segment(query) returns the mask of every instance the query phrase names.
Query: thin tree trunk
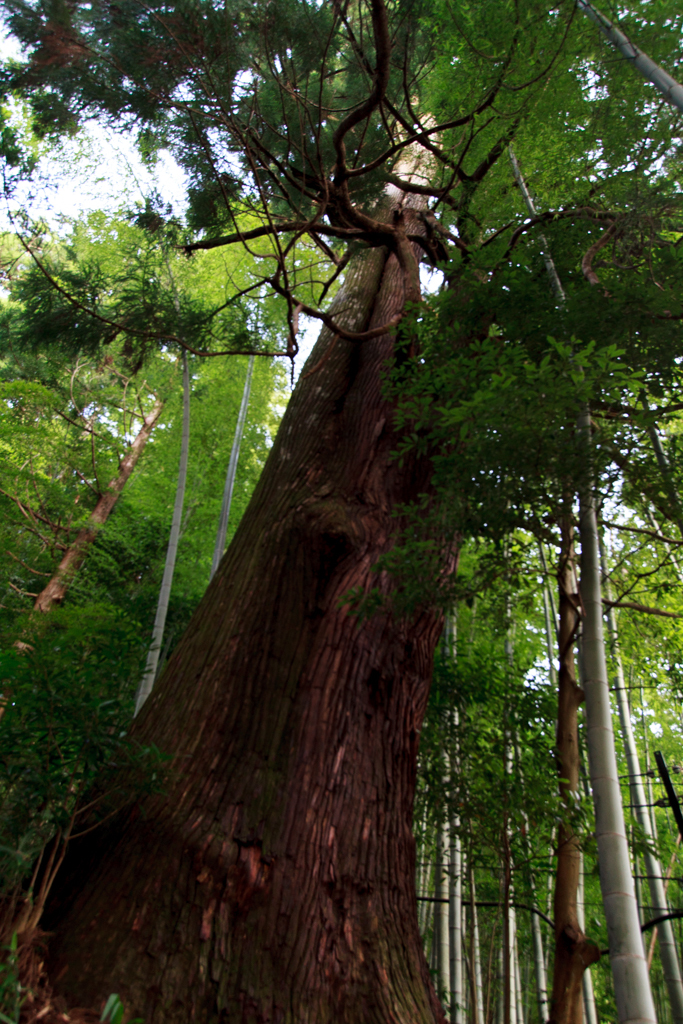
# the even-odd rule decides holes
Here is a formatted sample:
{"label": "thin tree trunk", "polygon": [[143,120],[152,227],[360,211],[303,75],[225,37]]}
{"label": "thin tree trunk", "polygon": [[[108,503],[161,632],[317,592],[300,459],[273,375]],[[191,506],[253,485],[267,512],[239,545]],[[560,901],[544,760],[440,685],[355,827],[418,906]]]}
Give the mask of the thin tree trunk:
{"label": "thin tree trunk", "polygon": [[515,912],[515,935],[513,951],[514,957],[514,969],[516,1002],[516,1014],[517,1024],[525,1024],[523,998],[523,994],[519,957],[519,937],[516,916]]}
{"label": "thin tree trunk", "polygon": [[[508,826],[507,797],[507,779],[506,781],[506,796],[504,805],[503,826],[503,874],[502,878],[503,902],[502,966],[503,998],[503,1024],[514,1024],[513,976],[511,970],[511,943],[513,937],[511,931],[511,862]],[[506,749],[505,754],[507,776],[507,768],[508,754]]]}
{"label": "thin tree trunk", "polygon": [[[451,811],[449,826],[448,917],[449,933],[449,991],[450,1017],[452,1024],[463,1024],[464,985],[463,979],[462,898],[463,860],[459,816]],[[449,713],[452,729],[453,745],[447,757],[449,768],[449,785],[450,807],[454,806],[453,788],[461,771],[459,758],[458,739],[459,716],[457,708],[453,707]],[[444,653],[454,664],[457,657],[457,604],[454,612],[446,617],[444,629]]]}
{"label": "thin tree trunk", "polygon": [[[583,1002],[585,1017],[585,1024],[598,1024],[597,1014],[590,965],[584,971],[582,976]],[[584,857],[582,851],[580,855],[579,878],[579,884],[577,894],[577,917],[580,930],[585,933],[584,887]]]}
{"label": "thin tree trunk", "polygon": [[[652,782],[653,773],[652,772],[649,751],[648,732],[645,719],[644,706],[644,692],[641,680],[640,687],[641,713],[641,718],[647,777],[647,787],[648,807],[652,809],[650,818],[651,822],[652,832],[656,843],[658,840],[657,822],[654,810],[654,796]],[[677,842],[680,842],[680,833],[678,833]]]}
{"label": "thin tree trunk", "polygon": [[[569,821],[564,819],[558,825],[557,863],[554,906],[555,950],[550,1020],[559,1024],[582,1024],[582,976],[586,967],[600,958],[599,949],[587,940],[579,924],[577,913],[577,893],[579,884],[580,842]],[[556,748],[560,791],[567,815],[571,813],[580,787],[580,761],[578,743],[578,709],[584,695],[576,680],[574,650],[579,619],[579,599],[576,585],[573,528],[569,515],[564,515],[560,522],[562,543],[558,573],[559,595],[559,680]]]}
{"label": "thin tree trunk", "polygon": [[[614,686],[629,777],[631,800],[639,826],[647,839],[644,854],[645,873],[648,877],[652,917],[669,913],[660,860],[650,851],[656,840],[653,833],[647,798],[640,770],[640,762],[632,727],[631,715],[618,642],[618,632],[615,610],[608,606],[607,617],[613,663],[615,671]],[[664,921],[659,926],[660,958],[670,1003],[674,1024],[683,1024],[683,985],[673,929],[671,921]],[[602,573],[607,580],[607,568],[604,550],[601,546]],[[612,597],[608,583],[606,587],[606,595],[609,601]]]}
{"label": "thin tree trunk", "polygon": [[[556,300],[558,308],[562,308],[566,301],[566,296],[545,235],[541,234],[540,237],[544,262],[551,289]],[[509,154],[515,179],[525,204],[531,216],[536,216],[537,212],[533,198],[521,171],[512,146],[509,146]]]}
{"label": "thin tree trunk", "polygon": [[630,845],[632,853],[632,869],[634,881],[636,900],[639,912],[639,920],[641,927],[644,922],[643,909],[642,880],[640,876],[639,864],[634,833],[634,826],[630,825]]}
{"label": "thin tree trunk", "polygon": [[511,899],[508,908],[508,917],[509,921],[508,928],[509,941],[508,946],[507,969],[508,975],[510,1011],[510,1024],[522,1024],[518,1019],[517,983],[516,960],[516,940],[517,936],[516,915],[512,902],[512,890],[510,890]]}
{"label": "thin tree trunk", "polygon": [[543,1024],[547,1021],[549,1016],[547,990],[547,976],[540,920],[538,914],[531,914],[530,919],[533,949],[536,992],[539,1015],[539,1021]]}
{"label": "thin tree trunk", "polygon": [[249,359],[245,382],[226,478],[218,530],[211,568],[210,579],[214,576],[225,550],[228,525],[232,498],[240,450],[248,407],[255,356],[251,355]]}
{"label": "thin tree trunk", "polygon": [[181,527],[189,456],[190,400],[189,373],[186,354],[183,350],[182,360],[183,366],[183,411],[181,449],[178,477],[170,535],[150,646],[145,669],[136,694],[135,716],[137,716],[152,690],[155,682],[164,633],[167,614],[174,573]]}
{"label": "thin tree trunk", "polygon": [[[429,893],[429,877],[431,868],[428,860],[427,847],[427,814],[425,810],[423,818],[420,844],[418,848],[418,866],[416,886],[417,894],[422,897],[427,897]],[[426,927],[428,903],[424,898],[418,905],[418,918],[420,934],[424,937]]]}
{"label": "thin tree trunk", "polygon": [[437,840],[437,863],[435,885],[435,916],[434,939],[436,950],[436,964],[439,994],[448,997],[451,988],[450,975],[449,928],[449,874],[448,869],[450,858],[450,848],[448,823],[444,821],[438,825]]}
{"label": "thin tree trunk", "polygon": [[[537,1001],[539,1013],[539,1021],[543,1024],[548,1020],[547,974],[539,914],[531,912],[530,919]],[[523,841],[525,857],[527,864],[527,875],[529,890],[532,900],[536,902],[536,890],[533,870],[530,865],[532,860],[529,839],[531,832],[528,816],[523,809],[522,816],[524,824]],[[546,610],[546,631],[550,631],[550,621],[546,587],[544,591]],[[518,765],[521,765],[521,760],[518,737],[515,736],[515,752]],[[518,770],[519,781],[522,786],[524,781],[520,766]],[[551,667],[555,668],[551,660]],[[549,650],[552,658],[552,649]]]}
{"label": "thin tree trunk", "polygon": [[[462,974],[461,988],[462,996],[461,1018],[464,1024],[466,1023],[469,1018],[471,1001],[471,995],[470,986],[466,984],[465,979],[467,972],[467,958],[465,954],[465,950],[468,942],[467,931],[467,904],[464,900],[460,900],[460,936],[461,956],[460,963]],[[463,854],[463,870],[466,870],[465,856]]]}
{"label": "thin tree trunk", "polygon": [[[361,344],[333,337],[325,327],[298,383],[246,513],[223,561],[131,732],[136,740],[174,755],[164,790],[149,795],[73,844],[44,923],[51,933],[49,971],[57,992],[77,1005],[98,1006],[112,991],[119,993],[129,1014],[151,1024],[334,1022],[338,1024],[443,1024],[444,1017],[430,980],[418,930],[415,893],[415,845],[411,830],[418,742],[443,620],[439,611],[424,607],[410,616],[392,611],[393,579],[372,569],[394,546],[403,524],[393,510],[430,490],[431,466],[426,458],[393,459],[398,437],[381,376],[394,351],[395,335],[386,333]],[[405,277],[395,254],[375,249],[356,256],[332,310],[351,331],[378,327],[403,310]],[[349,615],[349,595],[374,593],[388,599],[370,614]],[[394,222],[416,233],[426,229],[416,215],[402,205]]]}
{"label": "thin tree trunk", "polygon": [[[489,940],[489,952],[487,960],[487,972],[486,995],[485,1018],[486,1024],[493,1024],[494,1004],[496,1009],[497,1021],[502,1020],[502,1012],[500,1009],[500,997],[495,1005],[493,998],[494,993],[493,982],[493,969],[494,955],[496,951],[496,932],[499,920],[499,915],[497,915],[494,921]],[[502,965],[499,957],[498,962],[502,977]],[[497,974],[496,981],[500,980]],[[499,984],[498,988],[500,992]]]}
{"label": "thin tree trunk", "polygon": [[[498,959],[498,970],[497,974],[498,986],[497,1013],[497,1024],[505,1024],[506,1008],[506,980],[505,957],[505,939],[506,927],[504,916]],[[509,1008],[507,1011],[509,1018]]]}
{"label": "thin tree trunk", "polygon": [[[671,857],[664,882],[664,894],[666,896],[673,869],[677,859],[678,847],[681,842],[681,836],[679,831],[676,837],[675,847]],[[658,932],[658,925],[652,928],[650,944],[647,954],[647,960],[648,972],[651,968]]]}
{"label": "thin tree trunk", "polygon": [[[585,670],[584,688],[585,692],[587,748],[594,805],[600,876],[618,1015],[620,1024],[654,1022],[656,1018],[640,929],[624,821],[614,742],[603,630],[597,519],[592,480],[583,483],[580,497],[581,593],[584,616],[582,645]],[[584,438],[587,452],[590,459],[590,413],[587,407],[579,417],[578,427]]]}
{"label": "thin tree trunk", "polygon": [[476,890],[474,869],[470,861],[469,871],[470,893],[470,907],[472,926],[472,975],[474,990],[472,998],[473,1010],[473,1024],[487,1024],[484,1012],[483,987],[483,982],[481,962],[481,947],[477,908],[476,903]]}
{"label": "thin tree trunk", "polygon": [[450,999],[451,1011],[450,1015],[452,1024],[463,1024],[464,1020],[463,1006],[464,1002],[463,965],[462,910],[463,905],[462,894],[463,862],[461,839],[459,832],[459,820],[457,816],[453,819],[451,833],[451,866],[449,884],[449,917],[451,926],[450,947]]}
{"label": "thin tree trunk", "polygon": [[557,643],[557,620],[554,605],[548,583],[548,570],[543,546],[539,543],[539,551],[544,580],[542,589],[546,638],[546,646],[548,654],[549,672],[549,681],[554,688],[557,684],[557,678],[555,664],[555,658]]}
{"label": "thin tree trunk", "polygon": [[630,41],[612,22],[586,0],[577,0],[577,6],[597,25],[604,36],[627,60],[633,64],[646,80],[650,81],[663,95],[670,104],[683,111],[683,86]]}
{"label": "thin tree trunk", "polygon": [[157,400],[149,414],[144,418],[142,427],[129,447],[120,463],[117,476],[111,480],[104,494],[100,496],[84,527],[80,530],[75,539],[63,556],[56,572],[36,599],[34,609],[41,612],[47,612],[63,600],[76,573],[82,564],[90,547],[97,538],[99,531],[107,520],[131,475],[162,412],[163,402]]}

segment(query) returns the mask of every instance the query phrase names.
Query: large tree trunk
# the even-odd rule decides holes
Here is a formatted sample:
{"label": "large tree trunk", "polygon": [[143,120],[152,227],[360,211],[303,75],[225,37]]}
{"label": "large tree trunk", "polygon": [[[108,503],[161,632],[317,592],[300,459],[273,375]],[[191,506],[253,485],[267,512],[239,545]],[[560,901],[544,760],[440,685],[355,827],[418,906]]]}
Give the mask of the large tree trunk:
{"label": "large tree trunk", "polygon": [[[581,856],[579,839],[569,822],[562,821],[558,829],[557,864],[554,906],[555,950],[550,1020],[554,1024],[581,1024],[583,1018],[582,1005],[582,979],[585,968],[599,959],[600,950],[587,940],[579,923],[577,904]],[[558,572],[559,594],[559,671],[557,737],[556,743],[560,791],[567,813],[571,810],[580,790],[580,759],[578,743],[578,709],[584,694],[576,682],[574,651],[580,604],[576,581],[573,530],[569,517],[564,515],[561,522],[562,547]]]}
{"label": "large tree trunk", "polygon": [[[392,408],[382,395],[381,372],[393,350],[393,336],[352,344],[324,330],[292,398],[248,512],[176,652],[135,724],[134,736],[174,754],[173,773],[163,796],[149,796],[74,844],[45,925],[53,931],[49,971],[59,993],[81,1005],[99,1005],[111,991],[120,993],[128,1012],[150,1024],[248,1022],[419,1024],[444,1020],[421,949],[414,891],[415,857],[411,825],[417,747],[442,619],[429,609],[399,621],[386,606],[362,619],[349,613],[346,597],[353,588],[391,592],[391,580],[371,569],[396,540],[395,506],[428,488],[429,466],[393,461]],[[395,257],[373,250],[351,269],[334,314],[347,326],[381,325],[403,304],[403,277]]]}
{"label": "large tree trunk", "polygon": [[84,527],[80,530],[75,539],[63,556],[55,573],[35,600],[34,609],[41,612],[49,612],[54,605],[62,602],[76,573],[84,561],[90,547],[96,539],[99,531],[107,520],[131,475],[162,412],[163,402],[157,400],[149,414],[144,418],[142,427],[128,448],[120,464],[117,476],[111,480],[104,494],[100,496]]}

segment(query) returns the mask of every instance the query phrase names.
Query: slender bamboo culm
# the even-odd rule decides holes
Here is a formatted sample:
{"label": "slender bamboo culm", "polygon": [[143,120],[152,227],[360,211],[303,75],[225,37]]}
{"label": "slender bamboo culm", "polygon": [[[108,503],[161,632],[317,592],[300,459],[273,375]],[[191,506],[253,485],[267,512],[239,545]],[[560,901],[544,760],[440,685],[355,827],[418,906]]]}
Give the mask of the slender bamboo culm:
{"label": "slender bamboo culm", "polygon": [[[591,971],[590,965],[583,971],[582,982],[583,1000],[586,1024],[598,1024],[598,1020]],[[584,859],[583,852],[580,852],[579,881],[577,896],[577,920],[581,929],[585,934],[584,881]]]}
{"label": "slender bamboo culm", "polygon": [[[588,759],[595,812],[595,824],[601,885],[609,942],[610,956],[619,1021],[623,1024],[657,1021],[644,952],[625,827],[614,741],[603,629],[603,614],[596,506],[592,479],[589,473],[580,491],[581,589],[584,616],[582,642]],[[590,458],[591,432],[590,410],[586,407],[579,416],[578,426]]]}
{"label": "slender bamboo culm", "polygon": [[161,651],[180,535],[189,455],[190,405],[189,371],[185,350],[182,357],[183,375],[183,417],[180,462],[170,536],[150,646],[145,669],[137,691],[134,716],[137,715],[151,692],[156,678],[160,652]]}
{"label": "slender bamboo culm", "polygon": [[606,39],[621,53],[624,58],[635,66],[637,70],[661,92],[667,102],[683,111],[683,86],[634,44],[604,15],[587,0],[576,0],[578,9],[582,11],[596,24]]}
{"label": "slender bamboo culm", "polygon": [[[669,909],[665,891],[662,867],[658,858],[651,852],[654,836],[648,805],[648,800],[642,780],[639,757],[633,732],[628,695],[626,688],[619,646],[615,609],[609,606],[607,618],[615,676],[614,685],[629,778],[631,798],[637,820],[648,842],[644,852],[645,873],[648,881],[651,901],[650,912],[653,917],[667,914]],[[658,926],[660,957],[674,1024],[683,1024],[683,984],[673,929],[671,920],[666,920]],[[601,544],[602,575],[607,579],[607,568],[604,548]],[[605,588],[607,599],[611,600],[611,592],[608,581]]]}
{"label": "slender bamboo culm", "polygon": [[221,511],[210,575],[210,580],[215,575],[225,550],[228,524],[240,450],[245,425],[250,393],[255,356],[251,355],[249,360],[243,393],[225,483]]}
{"label": "slender bamboo culm", "polygon": [[[579,528],[581,544],[581,591],[584,615],[582,644],[588,757],[595,815],[600,880],[609,941],[610,956],[619,1024],[645,1024],[657,1021],[643,945],[625,827],[614,742],[604,640],[597,518],[593,478],[589,471],[582,483],[579,496]],[[582,438],[589,464],[592,444],[590,409],[586,405],[578,415],[577,430]],[[564,306],[565,293],[550,254],[547,250],[544,257],[550,284],[560,309]],[[536,209],[512,150],[510,154],[514,174],[530,214],[535,215]]]}

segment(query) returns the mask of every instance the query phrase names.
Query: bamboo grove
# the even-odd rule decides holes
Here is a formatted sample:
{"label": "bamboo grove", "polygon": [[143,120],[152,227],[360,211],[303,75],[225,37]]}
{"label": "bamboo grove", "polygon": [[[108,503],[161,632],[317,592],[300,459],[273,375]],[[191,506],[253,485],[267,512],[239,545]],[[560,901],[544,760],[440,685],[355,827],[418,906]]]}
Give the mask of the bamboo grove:
{"label": "bamboo grove", "polygon": [[[683,1023],[682,771],[683,467],[681,460],[681,12],[664,0],[604,13],[583,0],[562,3],[272,0],[161,4],[3,0],[4,18],[19,53],[1,68],[6,231],[2,238],[0,498],[4,552],[0,729],[0,1019],[11,1024],[80,1020],[268,1024],[406,1024]],[[149,194],[69,220],[34,216],[28,201],[45,157],[92,127],[124,136],[158,178]],[[162,172],[168,154],[185,177],[184,208],[173,208]],[[305,324],[321,330],[305,366],[297,366]]]}

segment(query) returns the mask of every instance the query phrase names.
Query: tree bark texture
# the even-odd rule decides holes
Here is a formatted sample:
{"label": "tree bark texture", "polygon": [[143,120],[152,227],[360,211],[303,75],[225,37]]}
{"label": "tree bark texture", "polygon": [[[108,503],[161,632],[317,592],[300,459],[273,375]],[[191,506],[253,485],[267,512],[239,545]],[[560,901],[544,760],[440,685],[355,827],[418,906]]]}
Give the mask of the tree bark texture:
{"label": "tree bark texture", "polygon": [[127,450],[120,464],[118,474],[109,484],[105,493],[100,496],[85,526],[80,530],[75,539],[63,556],[55,573],[35,600],[34,609],[41,612],[49,612],[54,605],[62,602],[75,575],[82,564],[90,547],[96,539],[99,530],[107,520],[133,471],[160,416],[163,408],[163,403],[157,399],[151,411],[144,419],[141,429]]}
{"label": "tree bark texture", "polygon": [[[585,968],[600,958],[599,948],[587,940],[579,923],[577,897],[580,879],[581,854],[579,839],[568,821],[561,821],[558,828],[557,863],[554,904],[555,950],[550,1019],[553,1024],[582,1024],[582,979]],[[579,598],[576,581],[573,527],[566,515],[561,522],[562,546],[558,571],[559,597],[559,632],[558,711],[556,744],[560,791],[566,810],[570,810],[580,791],[580,758],[578,742],[578,708],[583,699],[583,692],[576,681],[574,647],[579,620]]]}
{"label": "tree bark texture", "polygon": [[[173,754],[173,772],[163,796],[149,796],[74,844],[45,925],[53,931],[49,971],[58,991],[70,1001],[98,1007],[111,991],[120,993],[128,1012],[150,1024],[271,1024],[371,1024],[444,1022],[421,947],[415,900],[415,854],[411,826],[418,740],[443,619],[430,609],[398,621],[386,605],[366,618],[348,614],[349,590],[391,592],[392,581],[371,569],[395,541],[398,525],[392,509],[428,488],[429,465],[393,460],[392,407],[382,394],[381,371],[393,353],[394,337],[385,335],[358,345],[333,336],[324,329],[301,377],[248,510],[194,618],[135,724],[134,736]],[[395,256],[378,249],[359,257],[335,303],[335,316],[352,330],[382,324],[403,307],[403,274]]]}

